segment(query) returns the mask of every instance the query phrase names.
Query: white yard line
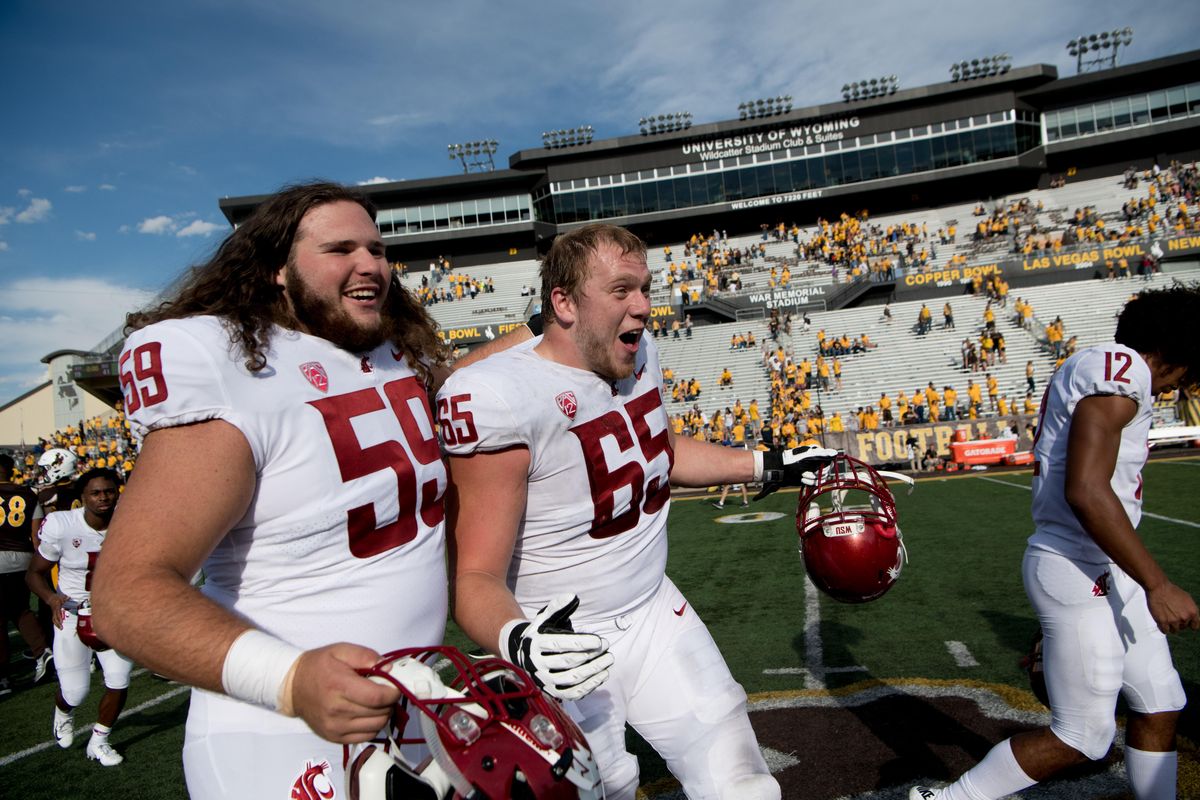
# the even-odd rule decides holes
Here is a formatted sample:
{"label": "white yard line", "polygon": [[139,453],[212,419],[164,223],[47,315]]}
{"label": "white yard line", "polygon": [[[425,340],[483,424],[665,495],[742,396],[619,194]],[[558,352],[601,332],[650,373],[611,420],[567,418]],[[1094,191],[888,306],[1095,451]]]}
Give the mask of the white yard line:
{"label": "white yard line", "polygon": [[[140,704],[132,708],[123,710],[122,717],[137,713],[162,703],[191,689],[187,686],[177,686],[164,694]],[[0,758],[0,767],[6,766],[23,758],[57,746],[56,741],[50,740],[18,752]],[[91,724],[78,727],[75,731],[75,735],[78,736],[91,729]]]}
{"label": "white yard line", "polygon": [[[1142,516],[1194,528],[1200,528],[1200,523],[1165,516],[1142,510]],[[995,483],[1031,491],[1031,486],[1011,482],[985,476],[977,476],[984,480]]]}
{"label": "white yard line", "polygon": [[819,591],[806,574],[805,579],[805,646],[807,674],[804,681],[806,689],[825,689],[824,672],[823,643],[820,634]]}
{"label": "white yard line", "polygon": [[975,659],[965,644],[959,641],[946,641],[945,645],[949,653],[954,659],[957,666],[963,668],[979,666],[979,662]]}
{"label": "white yard line", "polygon": [[806,665],[802,667],[767,668],[763,670],[763,675],[796,675],[803,676],[805,689],[825,690],[825,675],[836,673],[867,672],[866,666],[853,666],[828,668],[824,666],[823,643],[820,636],[820,593],[806,574],[805,579],[805,643]]}

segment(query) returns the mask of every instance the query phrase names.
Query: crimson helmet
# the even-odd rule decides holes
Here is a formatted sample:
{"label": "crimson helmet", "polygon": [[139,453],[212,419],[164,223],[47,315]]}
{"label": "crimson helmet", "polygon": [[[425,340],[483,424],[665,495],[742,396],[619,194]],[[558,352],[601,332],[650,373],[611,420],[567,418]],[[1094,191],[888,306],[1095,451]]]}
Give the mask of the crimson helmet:
{"label": "crimson helmet", "polygon": [[802,558],[809,577],[818,588],[838,601],[849,603],[859,603],[877,599],[887,592],[899,577],[906,556],[898,524],[894,498],[883,476],[898,479],[912,485],[912,478],[894,473],[880,473],[868,464],[840,452],[820,473],[815,485],[802,487],[798,503],[797,522]]}
{"label": "crimson helmet", "polygon": [[111,648],[96,635],[92,623],[92,614],[89,602],[85,601],[77,608],[76,633],[81,642],[98,653]]}
{"label": "crimson helmet", "polygon": [[[359,673],[399,689],[402,696],[394,707],[383,737],[362,745],[345,746],[346,795],[352,800],[388,800],[413,796],[452,800],[602,800],[603,794],[598,771],[583,734],[554,701],[544,696],[526,672],[508,662],[491,656],[473,661],[453,647],[404,648],[387,654],[373,667]],[[436,670],[448,671],[455,673],[445,682]]]}

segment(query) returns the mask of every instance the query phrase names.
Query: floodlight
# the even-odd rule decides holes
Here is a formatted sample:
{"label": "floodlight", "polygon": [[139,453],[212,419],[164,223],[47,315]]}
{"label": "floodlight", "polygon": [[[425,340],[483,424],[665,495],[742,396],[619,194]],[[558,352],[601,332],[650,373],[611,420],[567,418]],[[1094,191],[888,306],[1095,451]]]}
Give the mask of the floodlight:
{"label": "floodlight", "polygon": [[792,95],[781,95],[773,97],[761,98],[738,104],[739,118],[741,120],[767,117],[780,115],[788,113],[792,110]]}
{"label": "floodlight", "polygon": [[[1082,72],[1088,69],[1100,69],[1117,67],[1118,61],[1118,52],[1120,47],[1128,47],[1132,42],[1132,28],[1127,26],[1125,28],[1080,36],[1069,40],[1066,46],[1067,52],[1077,60],[1077,72]],[[1106,52],[1101,51],[1111,51],[1111,55]],[[1094,54],[1090,59],[1088,54]]]}
{"label": "floodlight", "polygon": [[483,172],[490,172],[495,170],[493,156],[497,150],[498,142],[493,139],[477,140],[447,145],[449,160],[459,159],[463,166],[464,174],[472,171]]}
{"label": "floodlight", "polygon": [[844,101],[849,102],[860,99],[865,100],[893,94],[898,90],[898,77],[894,74],[884,77],[866,79],[843,85],[842,90]]}
{"label": "floodlight", "polygon": [[552,130],[542,134],[543,146],[548,149],[554,149],[592,143],[594,135],[594,128],[590,125],[582,125],[575,128]]}

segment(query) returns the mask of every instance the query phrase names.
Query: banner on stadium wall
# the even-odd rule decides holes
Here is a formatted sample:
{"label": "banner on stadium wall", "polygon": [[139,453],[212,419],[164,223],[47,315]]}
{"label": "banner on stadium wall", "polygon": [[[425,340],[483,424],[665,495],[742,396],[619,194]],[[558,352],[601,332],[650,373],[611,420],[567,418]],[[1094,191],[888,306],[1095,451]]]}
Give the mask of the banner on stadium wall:
{"label": "banner on stadium wall", "polygon": [[971,284],[976,276],[986,279],[989,275],[1004,274],[1005,263],[993,262],[979,265],[951,267],[925,273],[918,272],[908,274],[897,280],[895,290],[898,296],[915,292],[932,288],[942,289]]}
{"label": "banner on stadium wall", "polygon": [[524,323],[518,322],[490,323],[473,326],[464,326],[439,329],[438,333],[444,343],[451,346],[470,345],[493,340],[509,332]]}
{"label": "banner on stadium wall", "polygon": [[720,300],[741,310],[758,307],[769,309],[778,309],[786,311],[809,307],[816,308],[823,308],[825,299],[829,293],[841,285],[824,284],[773,289],[763,292],[751,292],[735,295],[721,295]]}
{"label": "banner on stadium wall", "polygon": [[[1105,263],[1109,260],[1116,262],[1125,257],[1129,263],[1131,273],[1135,273],[1140,262],[1150,251],[1153,241],[1144,239],[1127,243],[1114,243],[1081,248],[1068,252],[1041,255],[1032,254],[1023,258],[907,275],[897,281],[895,289],[897,296],[905,299],[946,294],[945,289],[953,289],[970,284],[977,275],[985,279],[989,275],[999,273],[1008,281],[1018,286],[1026,282],[1047,282],[1043,276],[1051,276],[1051,280],[1076,280],[1093,278],[1098,270],[1106,272]],[[1200,235],[1176,235],[1156,239],[1165,260],[1189,257],[1200,254]]]}
{"label": "banner on stadium wall", "polygon": [[1016,426],[1019,434],[1015,447],[1017,451],[1031,450],[1033,445],[1030,432],[1026,428],[1027,420],[1023,415],[982,419],[934,423],[886,428],[873,431],[854,431],[842,433],[825,433],[824,446],[843,450],[852,456],[875,466],[908,462],[906,441],[910,436],[916,439],[916,449],[920,455],[932,445],[940,457],[951,456],[951,446],[956,430],[965,430],[968,440],[997,439],[1005,429]]}
{"label": "banner on stadium wall", "polygon": [[681,154],[691,161],[706,161],[750,155],[841,140],[857,134],[860,122],[858,115],[824,120],[808,119],[774,128],[743,133],[731,136],[718,136],[699,138],[683,144],[680,149]]}
{"label": "banner on stadium wall", "polygon": [[675,307],[670,305],[656,305],[651,307],[651,319],[657,319],[663,324],[669,326],[674,319],[680,316]]}

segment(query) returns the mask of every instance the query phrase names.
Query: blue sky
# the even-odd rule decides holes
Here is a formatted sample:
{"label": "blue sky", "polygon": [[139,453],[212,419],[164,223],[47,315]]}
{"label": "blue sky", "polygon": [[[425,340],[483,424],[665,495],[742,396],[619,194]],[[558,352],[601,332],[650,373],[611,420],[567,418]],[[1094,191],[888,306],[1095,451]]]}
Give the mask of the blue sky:
{"label": "blue sky", "polygon": [[287,182],[318,176],[349,183],[431,177],[456,172],[445,151],[448,143],[495,137],[499,167],[517,150],[540,146],[542,130],[592,124],[599,138],[636,133],[638,116],[687,109],[699,123],[734,118],[738,101],[790,93],[798,106],[837,100],[846,81],[896,73],[903,88],[944,81],[951,61],[1008,51],[1016,64],[1051,63],[1065,76],[1076,70],[1063,45],[1074,36],[1131,25],[1136,32],[1122,64],[1189,50],[1200,22],[1200,5],[1150,0],[1135,5],[1107,0],[1053,4],[1032,0],[997,3],[913,2],[804,3],[775,0],[581,3],[364,0],[193,0],[157,1],[5,0],[0,5],[0,85],[6,123],[0,127],[0,405],[35,385],[45,374],[39,357],[59,347],[90,348],[188,266],[203,259],[229,230],[217,207],[219,197],[268,192]]}

